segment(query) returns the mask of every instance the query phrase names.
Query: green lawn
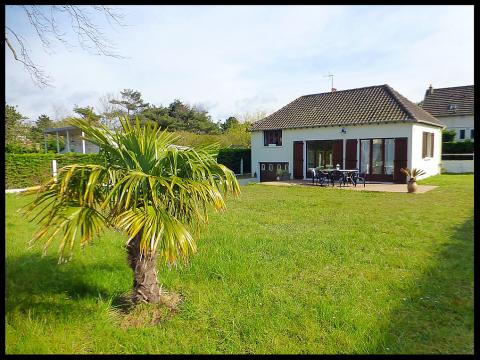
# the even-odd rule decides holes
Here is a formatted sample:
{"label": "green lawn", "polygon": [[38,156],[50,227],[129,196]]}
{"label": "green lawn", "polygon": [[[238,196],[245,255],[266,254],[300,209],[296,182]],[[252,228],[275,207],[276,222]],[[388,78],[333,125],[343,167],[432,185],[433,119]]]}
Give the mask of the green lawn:
{"label": "green lawn", "polygon": [[110,231],[66,265],[57,265],[56,247],[52,247],[46,257],[41,257],[41,248],[27,249],[26,243],[36,229],[15,212],[28,198],[6,194],[6,353],[473,353],[473,175],[441,175],[419,182],[440,186],[424,194],[361,192],[296,186],[282,187],[255,185],[244,186],[239,200],[229,199],[227,212],[220,214],[212,213],[209,227],[201,236],[198,253],[191,259],[190,265],[170,270],[162,266],[159,274],[165,288],[181,293],[185,299],[178,313],[154,327],[123,328],[111,314],[112,304],[131,287],[132,278],[122,248],[124,237]]}

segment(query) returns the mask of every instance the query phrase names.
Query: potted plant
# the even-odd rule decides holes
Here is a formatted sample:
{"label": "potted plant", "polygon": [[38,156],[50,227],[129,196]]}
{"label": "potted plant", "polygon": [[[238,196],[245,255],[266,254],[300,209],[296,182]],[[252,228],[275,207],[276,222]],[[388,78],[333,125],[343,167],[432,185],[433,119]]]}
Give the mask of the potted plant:
{"label": "potted plant", "polygon": [[280,181],[281,177],[282,177],[283,171],[282,169],[277,169],[276,172],[276,180],[279,181]]}
{"label": "potted plant", "polygon": [[276,179],[277,181],[284,180],[290,180],[290,172],[289,174],[288,170],[281,169],[277,169],[276,174]]}
{"label": "potted plant", "polygon": [[401,168],[400,171],[408,176],[409,178],[407,185],[407,189],[409,193],[414,193],[417,191],[417,187],[416,178],[420,176],[425,174],[425,171],[424,171],[420,169],[412,168],[413,169],[405,168]]}

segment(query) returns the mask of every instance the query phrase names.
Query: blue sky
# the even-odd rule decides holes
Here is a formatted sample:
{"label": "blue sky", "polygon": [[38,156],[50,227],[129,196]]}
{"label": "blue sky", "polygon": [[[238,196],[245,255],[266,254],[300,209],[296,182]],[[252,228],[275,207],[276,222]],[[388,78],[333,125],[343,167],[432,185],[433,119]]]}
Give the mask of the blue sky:
{"label": "blue sky", "polygon": [[[34,85],[23,68],[6,49],[6,102],[17,106],[20,112],[34,120],[43,113],[53,117],[71,114],[74,105],[100,107],[99,98],[107,93],[118,94],[124,87],[139,90],[148,103],[167,105],[176,98],[191,104],[201,104],[208,109],[214,121],[223,120],[230,116],[259,111],[273,112],[301,95],[330,91],[330,79],[324,76],[330,72],[334,74],[334,86],[339,90],[387,83],[412,101],[420,101],[429,85],[443,87],[473,84],[473,6],[123,6],[119,8],[125,16],[126,27],[112,27],[101,17],[96,19],[109,39],[115,43],[117,52],[128,58],[118,59],[92,55],[76,47],[68,50],[62,44],[56,44],[52,55],[45,52],[22,12],[14,6],[6,6],[6,24],[16,28],[27,40],[31,49],[31,56],[54,80],[54,88],[40,89]],[[71,43],[77,45],[75,38],[71,33]]]}

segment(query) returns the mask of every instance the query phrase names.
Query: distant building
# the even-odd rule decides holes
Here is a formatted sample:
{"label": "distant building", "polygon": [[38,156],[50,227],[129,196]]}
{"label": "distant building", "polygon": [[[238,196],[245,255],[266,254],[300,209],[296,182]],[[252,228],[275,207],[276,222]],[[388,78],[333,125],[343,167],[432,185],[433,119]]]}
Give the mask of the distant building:
{"label": "distant building", "polygon": [[469,139],[474,140],[474,85],[443,88],[433,88],[431,84],[425,93],[422,108],[440,120],[447,128],[447,130],[453,130],[457,133],[455,140],[462,141]]}
{"label": "distant building", "polygon": [[[73,152],[85,154],[88,153],[98,153],[100,148],[96,145],[91,143],[83,138],[83,132],[79,128],[72,126],[66,126],[68,127],[53,128],[49,128],[44,131],[44,135],[49,134],[56,136],[57,142],[57,153],[64,153]],[[62,136],[65,142],[65,146],[63,150],[60,150],[59,139]],[[45,150],[47,153],[47,147],[45,143]]]}

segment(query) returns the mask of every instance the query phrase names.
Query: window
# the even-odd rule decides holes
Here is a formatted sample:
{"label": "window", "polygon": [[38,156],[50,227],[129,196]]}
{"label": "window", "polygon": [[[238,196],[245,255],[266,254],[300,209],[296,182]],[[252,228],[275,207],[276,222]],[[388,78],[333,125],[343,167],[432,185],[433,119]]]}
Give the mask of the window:
{"label": "window", "polygon": [[449,105],[448,106],[448,110],[455,110],[457,109],[457,105],[455,104],[451,104]]}
{"label": "window", "polygon": [[269,164],[269,171],[273,171],[273,164]]}
{"label": "window", "polygon": [[382,150],[382,146],[383,140],[381,139],[373,139],[372,142],[372,174],[382,174],[383,165]]}
{"label": "window", "polygon": [[281,170],[281,164],[277,164],[277,170]]}
{"label": "window", "polygon": [[360,172],[364,173],[365,174],[369,174],[370,154],[370,140],[361,140],[360,151]]}
{"label": "window", "polygon": [[266,167],[265,168],[265,164],[261,164],[261,170],[264,171]]}
{"label": "window", "polygon": [[470,138],[473,139],[474,139],[474,129],[471,129],[470,132]]}
{"label": "window", "polygon": [[465,129],[461,129],[460,131],[459,129],[459,139],[465,139]]}
{"label": "window", "polygon": [[385,149],[384,157],[385,161],[384,166],[386,176],[387,175],[392,175],[394,171],[394,139],[385,139],[384,142],[384,151]]}
{"label": "window", "polygon": [[307,141],[307,168],[314,168],[318,167],[323,168],[327,168],[332,166],[332,160],[333,142],[329,140],[316,140],[314,141]]}
{"label": "window", "polygon": [[434,143],[434,134],[432,133],[427,132],[423,132],[422,154],[422,158],[427,158],[427,157],[431,158],[433,157]]}
{"label": "window", "polygon": [[271,144],[273,144],[277,146],[281,146],[282,144],[282,130],[265,130],[264,133],[264,146],[268,146]]}

